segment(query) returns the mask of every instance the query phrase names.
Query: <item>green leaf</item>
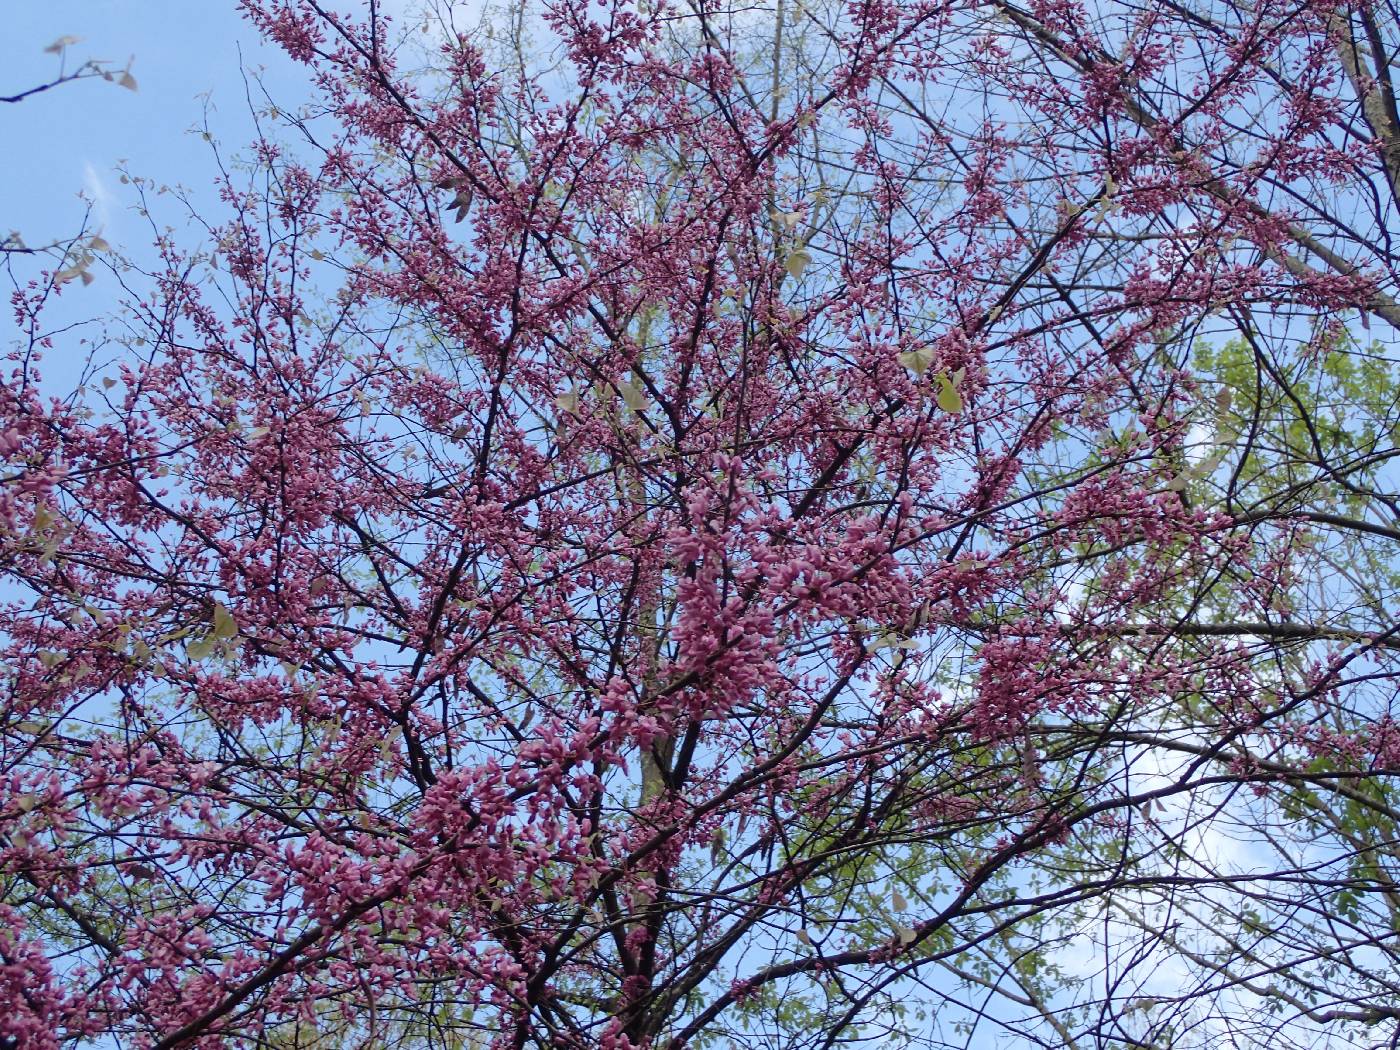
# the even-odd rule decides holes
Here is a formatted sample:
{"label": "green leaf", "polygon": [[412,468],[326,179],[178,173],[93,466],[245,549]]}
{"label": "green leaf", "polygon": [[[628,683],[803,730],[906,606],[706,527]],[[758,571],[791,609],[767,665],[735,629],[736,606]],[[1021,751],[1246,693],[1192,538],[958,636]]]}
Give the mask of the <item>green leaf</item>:
{"label": "green leaf", "polygon": [[812,260],[811,254],[804,248],[799,247],[788,254],[785,263],[785,269],[793,278],[800,280],[806,268]]}
{"label": "green leaf", "polygon": [[928,347],[900,353],[897,357],[899,364],[920,376],[925,373],[932,363],[934,354],[932,349]]}
{"label": "green leaf", "polygon": [[213,629],[212,634],[213,638],[220,640],[232,639],[238,635],[238,625],[234,618],[224,606],[216,603],[213,612]]}
{"label": "green leaf", "polygon": [[939,387],[936,397],[937,404],[940,409],[951,414],[956,414],[962,411],[965,406],[961,395],[953,381],[945,375],[941,374],[935,378]]}

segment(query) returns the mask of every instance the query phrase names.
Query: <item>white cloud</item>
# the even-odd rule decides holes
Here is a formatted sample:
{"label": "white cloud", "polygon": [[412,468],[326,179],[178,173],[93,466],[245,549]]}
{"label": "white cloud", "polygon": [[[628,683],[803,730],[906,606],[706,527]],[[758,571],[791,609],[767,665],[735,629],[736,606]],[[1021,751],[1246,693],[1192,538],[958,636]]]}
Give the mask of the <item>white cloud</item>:
{"label": "white cloud", "polygon": [[103,231],[111,231],[114,198],[100,174],[90,160],[84,160],[83,165],[84,186],[83,195],[92,205],[97,229]]}

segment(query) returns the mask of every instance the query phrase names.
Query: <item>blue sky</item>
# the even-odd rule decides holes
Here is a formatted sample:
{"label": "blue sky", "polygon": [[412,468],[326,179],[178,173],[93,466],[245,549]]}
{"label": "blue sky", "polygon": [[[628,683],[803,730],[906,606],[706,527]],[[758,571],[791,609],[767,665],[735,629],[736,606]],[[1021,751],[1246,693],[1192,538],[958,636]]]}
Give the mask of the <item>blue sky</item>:
{"label": "blue sky", "polygon": [[118,71],[129,61],[139,89],[133,92],[99,79],[66,84],[16,104],[0,105],[0,132],[5,143],[6,164],[0,166],[0,233],[17,228],[28,244],[42,244],[74,232],[83,216],[82,192],[93,200],[95,217],[112,245],[141,253],[150,230],[126,212],[134,197],[113,170],[124,159],[132,172],[169,184],[180,183],[212,203],[213,160],[208,145],[192,127],[203,119],[205,92],[214,108],[210,122],[221,141],[235,151],[252,137],[242,71],[265,67],[265,78],[276,96],[294,105],[307,98],[305,77],[284,55],[262,44],[238,13],[232,0],[6,0],[6,33],[0,36],[0,95],[9,95],[53,78],[60,60],[43,49],[66,34],[82,38],[66,50],[69,68],[89,58],[108,59]]}

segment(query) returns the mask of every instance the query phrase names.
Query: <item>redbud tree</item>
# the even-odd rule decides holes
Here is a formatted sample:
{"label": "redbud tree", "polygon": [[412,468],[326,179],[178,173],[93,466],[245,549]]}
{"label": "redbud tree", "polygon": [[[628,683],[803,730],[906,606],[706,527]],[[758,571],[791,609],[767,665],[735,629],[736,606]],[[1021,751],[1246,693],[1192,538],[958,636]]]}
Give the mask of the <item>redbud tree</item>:
{"label": "redbud tree", "polygon": [[[11,271],[15,328],[1,391],[0,1038],[23,1047],[652,1047],[1390,1045],[1397,1036],[1397,812],[1395,457],[1400,385],[1393,373],[1400,121],[1389,73],[1400,29],[1388,3],[880,0],[748,7],[709,0],[567,0],[470,16],[451,4],[395,21],[380,3],[242,0],[250,24],[309,70],[316,96],[263,109],[261,137],[218,171],[221,204],[198,237],[169,232],[148,183],[157,265],[90,252],[82,270]],[[106,290],[103,340],[81,345],[55,307]]]}

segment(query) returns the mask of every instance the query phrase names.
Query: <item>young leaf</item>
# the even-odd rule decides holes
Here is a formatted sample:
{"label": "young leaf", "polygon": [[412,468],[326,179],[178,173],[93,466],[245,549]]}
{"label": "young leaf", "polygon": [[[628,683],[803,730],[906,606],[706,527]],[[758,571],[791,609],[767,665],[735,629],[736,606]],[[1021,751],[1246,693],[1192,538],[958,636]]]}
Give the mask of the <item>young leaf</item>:
{"label": "young leaf", "polygon": [[918,375],[922,376],[932,364],[934,353],[930,346],[901,353],[897,357],[898,363]]}
{"label": "young leaf", "polygon": [[61,285],[69,282],[82,276],[85,272],[86,264],[81,264],[57,271],[54,275],[54,281],[55,285]]}
{"label": "young leaf", "polygon": [[795,279],[800,280],[806,268],[812,260],[811,254],[804,248],[797,248],[788,254],[785,263],[785,270]]}
{"label": "young leaf", "polygon": [[381,762],[387,762],[394,751],[396,744],[403,734],[402,726],[394,725],[389,730],[382,741],[379,754]]}
{"label": "young leaf", "polygon": [[936,401],[939,408],[947,413],[956,414],[963,410],[964,404],[962,397],[955,384],[949,377],[940,374],[936,379],[938,386]]}
{"label": "young leaf", "polygon": [[464,220],[472,205],[474,197],[471,189],[461,189],[447,207],[456,211],[454,222],[459,224]]}
{"label": "young leaf", "polygon": [[895,635],[887,633],[880,636],[871,648],[872,652],[888,649],[907,650],[917,650],[919,644],[912,639],[906,638],[901,639]]}
{"label": "young leaf", "polygon": [[619,390],[625,404],[635,412],[641,412],[648,406],[649,400],[645,391],[640,385],[633,381],[627,381],[619,384]]}
{"label": "young leaf", "polygon": [[226,608],[220,604],[215,604],[212,618],[213,626],[213,637],[219,640],[227,640],[238,636],[238,626],[236,621]]}

